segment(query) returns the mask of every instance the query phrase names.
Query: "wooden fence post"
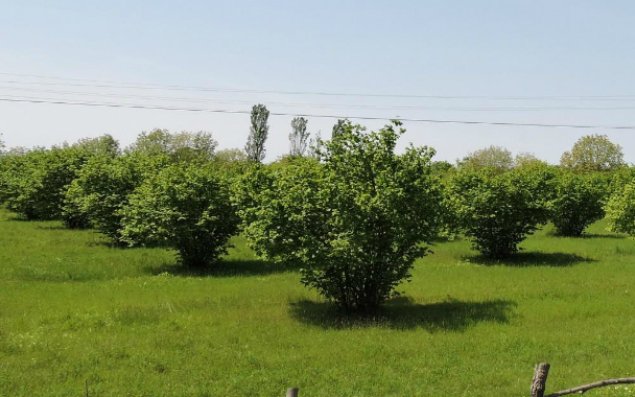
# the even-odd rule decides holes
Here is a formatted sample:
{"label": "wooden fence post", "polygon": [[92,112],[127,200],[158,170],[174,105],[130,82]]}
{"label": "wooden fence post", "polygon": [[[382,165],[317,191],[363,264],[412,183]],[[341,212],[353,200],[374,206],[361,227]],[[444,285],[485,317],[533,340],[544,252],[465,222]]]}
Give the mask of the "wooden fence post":
{"label": "wooden fence post", "polygon": [[296,388],[290,388],[287,390],[286,397],[298,397],[299,393],[299,388],[295,387]]}
{"label": "wooden fence post", "polygon": [[534,374],[531,386],[531,397],[544,397],[546,387],[546,383],[549,370],[551,364],[545,363],[539,363],[535,368]]}

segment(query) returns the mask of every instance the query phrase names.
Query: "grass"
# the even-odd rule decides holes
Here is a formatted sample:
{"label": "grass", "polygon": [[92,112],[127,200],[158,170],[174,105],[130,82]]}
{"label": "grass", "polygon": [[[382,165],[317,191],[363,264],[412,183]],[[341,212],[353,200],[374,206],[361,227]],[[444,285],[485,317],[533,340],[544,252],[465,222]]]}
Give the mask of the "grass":
{"label": "grass", "polygon": [[[299,386],[304,396],[527,396],[535,362],[548,361],[553,365],[547,389],[553,391],[604,378],[635,375],[633,332],[635,328],[635,240],[604,232],[603,222],[593,225],[587,238],[556,238],[549,227],[523,242],[524,253],[508,262],[491,262],[478,257],[466,241],[441,242],[433,247],[434,253],[416,262],[412,282],[402,285],[403,298],[390,302],[375,319],[344,318],[299,283],[298,268],[281,268],[256,258],[240,237],[222,265],[203,274],[186,273],[174,264],[174,253],[161,249],[116,249],[95,232],[63,230],[57,222],[25,222],[12,219],[10,213],[0,212],[0,396],[283,396],[286,387]],[[589,396],[635,396],[635,387],[620,387],[588,392]]]}

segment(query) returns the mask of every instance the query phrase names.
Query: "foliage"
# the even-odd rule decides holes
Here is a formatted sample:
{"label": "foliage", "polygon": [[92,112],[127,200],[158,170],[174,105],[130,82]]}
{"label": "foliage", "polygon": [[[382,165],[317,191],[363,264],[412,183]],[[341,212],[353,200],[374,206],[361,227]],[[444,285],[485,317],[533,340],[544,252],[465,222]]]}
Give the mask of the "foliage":
{"label": "foliage", "polygon": [[295,117],[291,122],[292,132],[289,136],[290,144],[290,155],[295,157],[304,155],[307,148],[309,134],[307,131],[307,119],[303,117]]}
{"label": "foliage", "polygon": [[170,161],[167,157],[158,155],[150,156],[137,152],[133,152],[114,159],[101,156],[93,158],[80,170],[77,177],[71,184],[66,192],[64,210],[66,217],[86,217],[90,224],[118,244],[122,244],[121,227],[121,210],[127,204],[129,195],[150,175],[165,167]]}
{"label": "foliage", "polygon": [[546,166],[547,164],[545,161],[541,160],[531,153],[526,152],[522,152],[517,154],[514,159],[514,167],[535,167]]}
{"label": "foliage", "polygon": [[491,146],[486,148],[477,150],[469,154],[460,161],[458,162],[459,168],[477,169],[488,168],[502,172],[510,169],[515,165],[510,151],[504,148],[497,146]]}
{"label": "foliage", "polygon": [[571,151],[563,153],[560,163],[562,167],[572,169],[578,171],[603,171],[615,169],[625,165],[621,146],[611,142],[606,135],[593,134],[584,136],[575,143]]}
{"label": "foliage", "polygon": [[475,248],[488,258],[504,258],[518,251],[518,244],[535,231],[540,224],[546,223],[549,216],[549,197],[550,186],[553,176],[547,167],[530,171],[514,170],[501,174],[493,172],[466,170],[457,174],[449,183],[449,205],[453,210],[458,225],[472,241]]}
{"label": "foliage", "polygon": [[551,218],[557,230],[558,234],[566,236],[580,236],[586,227],[605,216],[603,208],[605,195],[604,190],[604,185],[600,179],[589,176],[575,174],[565,171],[560,174],[554,186],[554,198],[551,202],[552,213]]}
{"label": "foliage", "polygon": [[217,142],[210,133],[204,132],[193,133],[189,132],[171,133],[167,130],[163,129],[156,129],[148,133],[144,132],[139,135],[135,143],[128,148],[128,152],[134,152],[148,156],[166,156],[174,162],[203,162],[211,160],[214,156],[215,150],[217,146]]}
{"label": "foliage", "polygon": [[217,151],[214,156],[214,161],[221,163],[227,163],[242,162],[247,161],[247,154],[243,150],[236,148],[232,148],[228,149],[225,149]]}
{"label": "foliage", "polygon": [[607,217],[609,222],[608,226],[609,230],[616,232],[623,232],[631,235],[635,235],[635,177],[631,182],[623,186],[621,190],[614,193],[609,200],[606,206]]}
{"label": "foliage", "polygon": [[302,280],[305,285],[316,288],[321,294],[347,310],[371,311],[395,293],[394,288],[409,277],[413,261],[428,251],[422,244],[436,237],[440,222],[440,186],[430,175],[433,149],[409,147],[403,155],[397,155],[394,151],[397,140],[403,130],[395,131],[401,123],[395,122],[376,132],[365,134],[362,127],[349,122],[342,126],[344,130],[324,146],[320,163],[312,159],[298,159],[289,163],[268,168],[260,167],[251,176],[251,181],[246,189],[249,193],[243,203],[251,201],[253,205],[244,207],[242,212],[247,234],[258,252],[278,261],[300,263],[305,267]]}
{"label": "foliage", "polygon": [[199,268],[215,263],[221,254],[225,253],[229,238],[237,232],[239,221],[236,211],[230,200],[230,191],[228,183],[215,174],[210,167],[172,165],[146,180],[130,195],[128,205],[123,208],[122,233],[123,239],[131,244],[163,244],[177,248],[182,263],[188,267]]}
{"label": "foliage", "polygon": [[61,218],[64,193],[66,189],[75,177],[77,172],[91,155],[77,146],[67,146],[65,147],[54,147],[50,150],[38,149],[13,158],[12,165],[5,171],[4,196],[7,207],[26,219],[56,219]]}
{"label": "foliage", "polygon": [[336,123],[333,125],[331,135],[331,139],[335,138],[339,134],[344,132],[351,127],[352,123],[347,119],[338,119]]}
{"label": "foliage", "polygon": [[245,147],[245,151],[249,160],[256,162],[261,162],[265,156],[265,149],[264,145],[268,135],[269,126],[268,123],[269,112],[265,106],[261,104],[252,106],[250,133]]}
{"label": "foliage", "polygon": [[86,153],[90,156],[101,156],[113,158],[120,154],[119,142],[115,138],[108,134],[107,134],[94,138],[85,138],[78,141],[73,146]]}
{"label": "foliage", "polygon": [[446,161],[433,161],[431,164],[432,170],[434,174],[437,174],[442,175],[448,173],[449,171],[454,169],[454,166],[450,163]]}

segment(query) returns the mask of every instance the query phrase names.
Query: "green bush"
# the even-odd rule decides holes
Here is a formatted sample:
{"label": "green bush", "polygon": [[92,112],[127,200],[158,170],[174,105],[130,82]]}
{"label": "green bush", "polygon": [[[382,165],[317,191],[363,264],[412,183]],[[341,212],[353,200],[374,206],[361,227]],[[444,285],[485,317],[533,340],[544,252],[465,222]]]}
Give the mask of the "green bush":
{"label": "green bush", "polygon": [[436,236],[441,220],[441,196],[439,182],[431,176],[431,161],[434,151],[426,147],[409,147],[402,156],[394,153],[397,140],[403,130],[395,131],[398,121],[378,131],[365,134],[362,127],[346,122],[332,140],[321,145],[321,163],[313,159],[292,159],[272,166],[256,168],[245,187],[246,192],[242,197],[245,231],[257,251],[275,260],[295,262],[303,266],[302,284],[315,288],[325,297],[347,310],[371,311],[395,293],[395,287],[409,277],[414,260],[428,252],[423,243],[428,242]]}
{"label": "green bush", "polygon": [[563,172],[557,179],[555,185],[554,198],[551,203],[552,211],[551,219],[555,226],[558,234],[566,236],[580,236],[586,227],[605,216],[603,210],[605,194],[605,185],[602,181],[592,177],[567,172]]}
{"label": "green bush", "polygon": [[458,226],[472,241],[475,249],[479,250],[484,256],[492,258],[504,258],[518,251],[518,244],[537,229],[540,224],[546,223],[549,216],[550,185],[554,177],[547,167],[537,167],[530,170],[519,169],[500,174],[484,172],[468,171],[458,173],[449,184],[450,197],[448,199],[455,215]]}
{"label": "green bush", "polygon": [[613,194],[606,205],[606,212],[609,223],[608,227],[610,231],[626,233],[631,235],[635,235],[635,178],[629,183],[624,185],[622,189]]}
{"label": "green bush", "polygon": [[114,158],[102,156],[91,158],[79,172],[77,177],[70,185],[65,195],[64,218],[73,218],[85,217],[92,226],[109,237],[117,244],[122,244],[121,227],[121,209],[127,204],[129,195],[150,175],[165,167],[169,161],[164,155],[151,156],[137,153],[133,153]]}
{"label": "green bush", "polygon": [[[50,149],[44,149],[40,148],[28,151],[16,151],[3,156],[2,184],[0,188],[2,197],[9,209],[26,219],[38,219],[45,220],[62,218],[63,212],[62,208],[66,189],[75,178],[80,168],[92,157],[114,155],[118,150],[118,143],[111,137],[107,135],[102,137],[81,140],[72,145],[55,146]],[[69,222],[73,225],[81,220],[74,219]]]}
{"label": "green bush", "polygon": [[80,167],[86,158],[76,148],[54,148],[50,150],[35,150],[22,155],[16,162],[17,167],[7,176],[5,191],[6,204],[8,208],[24,218],[30,220],[38,219],[43,220],[56,219],[61,217],[64,193],[67,187],[71,183]]}
{"label": "green bush", "polygon": [[215,263],[226,250],[229,238],[237,232],[239,221],[234,205],[231,203],[229,183],[220,177],[209,167],[177,165],[171,165],[147,180],[129,196],[128,204],[121,212],[123,216],[122,238],[132,244],[159,244],[175,247],[178,251],[182,264],[188,267],[199,268]]}

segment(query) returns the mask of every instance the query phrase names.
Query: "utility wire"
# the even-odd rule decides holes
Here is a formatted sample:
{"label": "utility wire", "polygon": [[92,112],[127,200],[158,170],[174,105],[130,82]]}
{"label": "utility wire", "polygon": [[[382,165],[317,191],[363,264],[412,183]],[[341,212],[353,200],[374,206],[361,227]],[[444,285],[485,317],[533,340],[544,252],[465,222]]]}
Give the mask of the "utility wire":
{"label": "utility wire", "polygon": [[[503,122],[489,121],[434,119],[390,117],[357,116],[345,115],[310,114],[302,113],[270,112],[270,115],[277,116],[300,116],[316,118],[347,119],[372,120],[387,120],[396,119],[405,122],[411,122],[445,124],[484,125],[514,127],[564,128],[582,129],[635,130],[635,126],[612,126],[569,124],[518,123],[514,122]],[[251,111],[241,110],[211,109],[160,106],[133,104],[124,104],[100,102],[94,102],[72,101],[48,99],[18,99],[14,98],[0,97],[0,101],[4,102],[19,103],[47,104],[81,106],[96,107],[141,109],[170,111],[191,112],[217,113],[234,114],[251,114]]]}
{"label": "utility wire", "polygon": [[[306,106],[322,108],[351,108],[377,110],[423,110],[471,112],[529,112],[569,110],[574,111],[627,111],[635,110],[635,106],[605,106],[601,107],[585,106],[511,106],[461,107],[457,106],[453,107],[420,105],[389,105],[383,106],[379,105],[349,104],[289,102],[267,101],[267,104],[273,105],[293,107]],[[62,95],[69,95],[121,99],[137,99],[197,103],[220,104],[252,104],[254,101],[244,100],[220,100],[216,98],[194,97],[181,97],[102,93],[83,91],[52,90],[48,89],[16,87],[4,85],[0,85],[1,90]],[[3,94],[8,97],[26,97],[23,95],[15,95]]]}
{"label": "utility wire", "polygon": [[635,95],[597,95],[543,96],[499,96],[477,95],[431,95],[384,93],[362,93],[315,91],[258,90],[254,89],[227,88],[173,85],[146,84],[140,83],[124,83],[109,81],[48,76],[41,75],[0,72],[0,75],[64,81],[70,81],[66,83],[46,81],[28,82],[17,80],[1,80],[1,83],[61,86],[109,88],[151,90],[185,91],[261,94],[323,96],[354,97],[397,98],[426,99],[458,99],[481,100],[635,100]]}

